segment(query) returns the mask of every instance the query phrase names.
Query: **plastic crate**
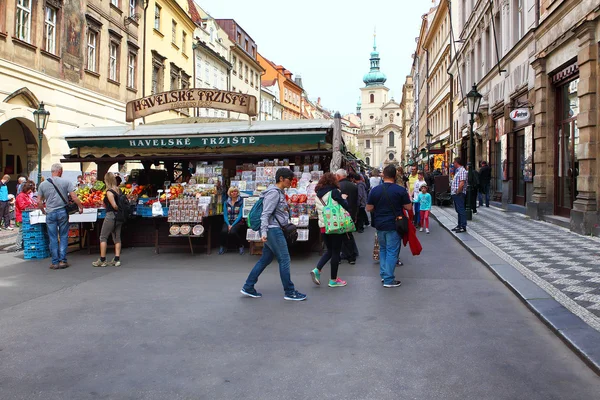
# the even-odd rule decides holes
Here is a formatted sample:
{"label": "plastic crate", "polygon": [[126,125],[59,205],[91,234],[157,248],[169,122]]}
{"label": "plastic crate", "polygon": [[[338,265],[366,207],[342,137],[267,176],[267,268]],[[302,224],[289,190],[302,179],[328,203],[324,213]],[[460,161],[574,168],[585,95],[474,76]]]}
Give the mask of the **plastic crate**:
{"label": "plastic crate", "polygon": [[106,209],[98,209],[98,213],[97,218],[100,219],[105,219],[106,217]]}
{"label": "plastic crate", "polygon": [[28,260],[31,259],[44,259],[49,257],[50,255],[49,250],[45,249],[46,250],[34,250],[24,249],[24,259]]}
{"label": "plastic crate", "polygon": [[46,232],[44,231],[25,231],[21,233],[24,240],[48,240],[48,236]]}
{"label": "plastic crate", "polygon": [[152,217],[152,208],[138,205],[136,209],[136,212],[138,216],[145,217]]}
{"label": "plastic crate", "polygon": [[39,224],[31,225],[28,223],[23,223],[21,227],[23,233],[28,232],[44,232],[46,231],[45,227],[45,224]]}
{"label": "plastic crate", "polygon": [[162,208],[163,212],[163,217],[168,217],[168,213],[169,209],[168,207],[164,207]]}

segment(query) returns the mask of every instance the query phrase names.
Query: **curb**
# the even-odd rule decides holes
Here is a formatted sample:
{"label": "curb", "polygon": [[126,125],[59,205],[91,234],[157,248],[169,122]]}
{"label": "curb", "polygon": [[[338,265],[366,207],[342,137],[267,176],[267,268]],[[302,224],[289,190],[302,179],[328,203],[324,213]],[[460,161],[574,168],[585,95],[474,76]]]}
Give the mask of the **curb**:
{"label": "curb", "polygon": [[444,216],[439,216],[432,213],[433,218],[462,245],[470,253],[483,264],[524,303],[533,313],[581,359],[600,377],[600,333],[566,308],[544,290],[535,284],[482,243],[467,232],[459,235],[451,231],[451,225],[455,222]]}

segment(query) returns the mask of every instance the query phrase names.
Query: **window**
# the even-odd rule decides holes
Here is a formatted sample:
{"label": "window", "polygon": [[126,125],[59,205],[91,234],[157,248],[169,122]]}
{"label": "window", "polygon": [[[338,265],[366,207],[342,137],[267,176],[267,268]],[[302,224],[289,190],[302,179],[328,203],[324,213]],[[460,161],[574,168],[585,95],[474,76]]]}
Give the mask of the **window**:
{"label": "window", "polygon": [[370,103],[374,103],[374,94],[370,94]]}
{"label": "window", "polygon": [[523,5],[524,0],[515,0],[514,4],[516,9],[515,17],[517,21],[516,20],[515,26],[516,32],[516,37],[513,44],[515,44],[524,36],[525,28],[524,14]]}
{"label": "window", "polygon": [[111,4],[116,7],[118,8],[119,6],[119,0],[111,0]]}
{"label": "window", "polygon": [[366,157],[365,159],[365,163],[368,165],[370,165],[370,157]]}
{"label": "window", "polygon": [[390,131],[388,135],[388,147],[394,147],[395,144],[393,143],[395,142],[394,133],[393,131]]}
{"label": "window", "polygon": [[127,69],[127,87],[131,88],[135,88],[135,84],[137,56],[135,52],[129,52],[128,56]]}
{"label": "window", "polygon": [[254,46],[252,46],[252,55],[255,59],[256,57],[256,47]]}
{"label": "window", "polygon": [[173,21],[172,19],[172,43],[175,44],[177,43],[176,40],[177,24],[174,19]]}
{"label": "window", "polygon": [[253,88],[254,84],[254,71],[251,71],[250,80],[250,84]]}
{"label": "window", "polygon": [[247,83],[248,81],[249,69],[248,65],[245,65],[245,82]]}
{"label": "window", "polygon": [[214,30],[211,26],[210,31],[210,41],[213,42],[214,42]]}
{"label": "window", "polygon": [[245,39],[245,44],[244,48],[247,53],[249,50],[249,43],[248,39]]}
{"label": "window", "polygon": [[179,71],[172,68],[171,71],[171,77],[170,86],[170,90],[175,90],[179,89]]}
{"label": "window", "polygon": [[190,76],[186,74],[186,73],[182,71],[181,74],[181,89],[188,89],[190,86],[189,82],[190,78]]}
{"label": "window", "polygon": [[182,31],[182,53],[185,54],[186,52],[186,51],[187,33],[184,31]]}
{"label": "window", "polygon": [[238,32],[237,35],[237,43],[241,45],[241,33]]}
{"label": "window", "polygon": [[154,94],[158,93],[158,81],[160,73],[160,69],[157,65],[153,65],[152,74],[152,84],[151,93]]}
{"label": "window", "polygon": [[151,93],[155,94],[163,91],[164,73],[164,62],[165,58],[160,55],[156,52],[152,51],[153,56],[152,63],[152,82]]}
{"label": "window", "polygon": [[161,11],[161,7],[155,4],[154,23],[154,29],[158,31],[160,31],[160,27]]}
{"label": "window", "polygon": [[18,39],[28,42],[30,42],[31,18],[31,0],[18,0],[17,3],[16,30],[16,35]]}
{"label": "window", "polygon": [[233,55],[232,60],[233,71],[232,71],[234,75],[237,75],[237,57]]}
{"label": "window", "polygon": [[134,16],[136,13],[136,6],[137,0],[129,0],[129,14],[130,16]]}
{"label": "window", "polygon": [[394,160],[394,154],[392,153],[389,154],[389,160],[391,160],[389,161]]}
{"label": "window", "polygon": [[109,47],[109,79],[114,81],[118,81],[118,47],[119,47],[117,43],[111,41]]}
{"label": "window", "polygon": [[364,146],[368,149],[372,148],[371,147],[371,142],[368,138],[366,141],[366,146]]}
{"label": "window", "polygon": [[87,41],[87,69],[93,72],[97,72],[97,51],[98,33],[93,30],[88,28]]}
{"label": "window", "polygon": [[56,30],[57,10],[50,6],[46,6],[45,12],[44,33],[44,48],[47,52],[55,54],[56,50]]}

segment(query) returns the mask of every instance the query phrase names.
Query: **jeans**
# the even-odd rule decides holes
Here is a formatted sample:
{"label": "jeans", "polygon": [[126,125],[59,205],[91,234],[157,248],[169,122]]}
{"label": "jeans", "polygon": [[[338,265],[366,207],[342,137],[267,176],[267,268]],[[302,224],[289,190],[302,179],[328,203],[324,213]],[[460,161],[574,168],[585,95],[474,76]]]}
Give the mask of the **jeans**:
{"label": "jeans", "polygon": [[479,206],[483,208],[483,198],[485,195],[485,203],[486,207],[489,207],[489,201],[490,197],[489,194],[490,184],[488,183],[486,184],[481,184],[481,188],[478,194]]}
{"label": "jeans", "polygon": [[380,250],[380,277],[384,280],[384,284],[392,284],[395,279],[394,273],[400,252],[401,244],[401,238],[395,230],[391,231],[379,231],[378,229],[377,234]]}
{"label": "jeans", "polygon": [[336,280],[340,261],[340,255],[342,247],[343,239],[344,234],[324,234],[324,241],[327,247],[327,251],[321,258],[317,264],[317,268],[320,272],[324,266],[327,262],[331,260],[331,280]]}
{"label": "jeans", "polygon": [[414,218],[414,224],[417,228],[420,224],[420,203],[418,202],[413,202]]}
{"label": "jeans", "polygon": [[254,289],[254,286],[257,282],[259,277],[266,267],[276,258],[279,265],[280,275],[284,290],[285,295],[291,295],[296,291],[290,275],[290,265],[291,261],[285,237],[281,228],[269,228],[267,235],[267,241],[264,245],[262,255],[250,273],[243,288],[246,291]]}
{"label": "jeans", "polygon": [[466,228],[467,224],[465,205],[465,201],[466,195],[463,193],[452,195],[453,200],[456,211],[458,215],[458,227],[462,228]]}
{"label": "jeans", "polygon": [[53,265],[57,265],[61,262],[67,262],[68,237],[69,225],[69,217],[65,208],[51,212],[46,215],[46,222],[48,233],[50,251]]}

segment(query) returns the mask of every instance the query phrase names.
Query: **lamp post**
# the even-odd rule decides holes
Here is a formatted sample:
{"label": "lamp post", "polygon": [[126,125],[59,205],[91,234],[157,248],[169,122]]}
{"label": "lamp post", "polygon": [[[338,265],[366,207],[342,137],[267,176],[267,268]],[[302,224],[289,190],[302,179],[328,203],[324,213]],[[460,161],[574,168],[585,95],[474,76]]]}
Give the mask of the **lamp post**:
{"label": "lamp post", "polygon": [[425,134],[426,139],[427,149],[427,163],[428,171],[430,171],[430,149],[433,135],[431,133],[429,129],[428,130],[426,136]]}
{"label": "lamp post", "polygon": [[42,172],[42,155],[43,133],[47,126],[50,113],[49,111],[45,110],[43,101],[41,102],[38,109],[33,112],[34,119],[36,127],[38,131],[38,176],[37,185],[41,184]]}
{"label": "lamp post", "polygon": [[477,113],[483,96],[477,91],[477,85],[474,83],[472,90],[467,95],[467,102],[468,112],[470,115],[470,126],[469,149],[469,161],[467,165],[470,165],[468,173],[467,199],[466,204],[466,214],[467,220],[472,220],[474,204],[473,205],[474,195],[473,191],[477,189],[474,186],[475,153],[474,138],[474,128],[475,116]]}

